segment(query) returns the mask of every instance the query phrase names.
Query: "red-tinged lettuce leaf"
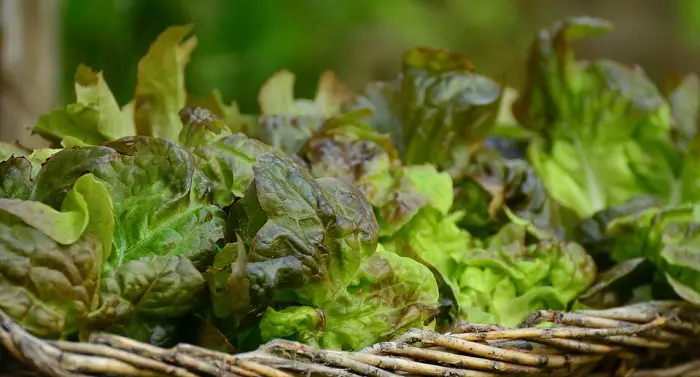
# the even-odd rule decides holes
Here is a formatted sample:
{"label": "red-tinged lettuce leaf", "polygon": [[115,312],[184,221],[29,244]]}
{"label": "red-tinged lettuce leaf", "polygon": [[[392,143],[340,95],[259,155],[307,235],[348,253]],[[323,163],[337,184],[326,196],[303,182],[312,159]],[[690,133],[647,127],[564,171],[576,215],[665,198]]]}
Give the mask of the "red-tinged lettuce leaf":
{"label": "red-tinged lettuce leaf", "polygon": [[223,211],[212,203],[212,184],[197,167],[194,156],[177,144],[166,139],[138,136],[123,139],[101,146],[67,149],[53,155],[38,174],[31,199],[56,207],[80,176],[89,172],[105,185],[114,203],[115,234],[114,241],[114,251],[109,260],[110,267],[117,267],[129,261],[155,255],[170,256],[185,255],[198,264],[213,257],[214,245],[223,235],[225,222]]}
{"label": "red-tinged lettuce leaf", "polygon": [[401,164],[398,158],[398,154],[389,135],[376,132],[363,120],[371,113],[364,110],[357,110],[330,119],[308,139],[298,153],[299,157],[308,165],[312,174],[316,177],[333,177],[348,183],[355,184],[372,205],[378,206],[387,201],[390,188],[394,183],[393,173],[401,168]]}
{"label": "red-tinged lettuce leaf", "polygon": [[365,120],[370,113],[364,108],[329,119],[301,148],[298,155],[315,177],[333,177],[356,186],[373,206],[380,226],[380,236],[390,236],[410,220],[423,207],[430,206],[445,214],[449,211],[452,205],[452,182],[448,173],[438,171],[434,166],[426,164],[403,167],[398,157],[398,153],[388,135],[375,132]]}
{"label": "red-tinged lettuce leaf", "polygon": [[250,185],[253,179],[252,165],[258,155],[271,150],[271,147],[256,140],[249,138],[241,133],[232,134],[226,125],[207,110],[200,108],[191,109],[186,108],[181,111],[181,116],[184,126],[179,137],[180,144],[192,152],[196,159],[196,164],[212,182],[214,193],[214,203],[223,208],[233,203],[234,199],[242,197]]}
{"label": "red-tinged lettuce leaf", "polygon": [[184,39],[192,31],[193,25],[171,26],[161,33],[151,45],[148,52],[138,63],[137,83],[133,103],[134,122],[139,135],[162,137],[172,140],[177,140],[182,127],[179,115],[180,110],[186,105],[187,95],[185,84],[185,67],[189,60],[191,53],[197,44],[197,40],[194,36]]}
{"label": "red-tinged lettuce leaf", "polygon": [[355,188],[329,178],[316,180],[292,161],[273,152],[269,152],[259,156],[253,166],[255,179],[248,192],[241,200],[235,203],[229,218],[229,230],[239,234],[248,251],[248,261],[254,264],[268,262],[268,267],[278,269],[271,261],[278,260],[284,266],[300,267],[299,279],[285,287],[277,287],[277,290],[297,290],[299,296],[314,296],[316,289],[310,283],[315,283],[319,288],[318,294],[331,295],[335,284],[344,281],[357,270],[361,260],[372,254],[376,248],[378,227],[370,206]]}
{"label": "red-tinged lettuce leaf", "polygon": [[80,65],[75,75],[75,84],[76,102],[55,110],[48,114],[42,115],[34,127],[33,131],[57,144],[61,142],[64,146],[73,145],[97,145],[135,134],[133,123],[120,108],[103,77],[102,72],[95,72],[88,66]]}
{"label": "red-tinged lettuce leaf", "polygon": [[370,107],[375,115],[371,122],[377,131],[390,132],[397,145],[403,162],[407,165],[431,163],[439,167],[449,166],[452,158],[451,154],[455,146],[479,144],[487,137],[498,114],[502,91],[501,86],[488,78],[477,74],[468,59],[455,52],[429,48],[413,48],[404,54],[401,74],[397,80],[389,83],[373,84],[367,88],[363,96],[346,106],[350,108]]}
{"label": "red-tinged lettuce leaf", "polygon": [[196,97],[188,94],[186,106],[192,108],[198,107],[207,109],[224,122],[232,133],[241,132],[245,134],[249,133],[250,121],[249,117],[240,113],[237,103],[233,100],[228,106],[224,103],[220,92],[216,89],[206,96],[200,97]]}
{"label": "red-tinged lettuce leaf", "polygon": [[0,308],[30,332],[38,336],[52,338],[64,338],[73,334],[81,328],[89,312],[99,304],[98,295],[103,265],[110,252],[113,232],[112,203],[105,187],[91,175],[83,175],[65,197],[60,212],[40,202],[11,199],[0,199]]}
{"label": "red-tinged lettuce leaf", "polygon": [[[316,328],[315,316],[324,316],[336,330],[308,336],[301,334],[298,339],[314,344],[321,342],[329,347],[344,349],[354,349],[383,339],[407,326],[422,324],[437,312],[437,284],[428,269],[408,259],[393,263],[396,254],[381,255],[377,252],[378,226],[370,205],[355,187],[334,178],[314,178],[288,158],[270,152],[259,156],[253,166],[255,180],[248,193],[232,207],[229,223],[230,228],[246,246],[250,297],[253,308],[275,307],[275,303],[293,303],[297,309],[279,312],[267,308],[261,327],[264,336],[278,336],[280,321],[291,319],[299,323],[283,331],[304,332],[306,327]],[[235,263],[231,264],[231,276],[217,286],[228,286],[239,267],[240,249]],[[368,271],[390,262],[397,277],[387,271]],[[353,341],[351,334],[363,323],[372,324]],[[418,279],[403,281],[398,275],[410,272],[423,275]]]}
{"label": "red-tinged lettuce leaf", "polygon": [[530,221],[538,228],[551,231],[563,239],[578,220],[574,213],[551,198],[532,167],[525,160],[504,158],[495,150],[483,148],[468,154],[463,160],[464,165],[451,172],[455,183],[455,198],[454,209],[465,213],[459,225],[475,236],[489,236],[495,233],[504,225],[510,221],[506,213],[506,209],[523,219]]}
{"label": "red-tinged lettuce leaf", "polygon": [[335,297],[329,297],[323,302],[315,302],[314,307],[306,306],[292,306],[278,311],[270,308],[265,312],[260,325],[263,339],[292,338],[305,343],[327,349],[350,350],[357,350],[383,340],[391,339],[411,327],[422,327],[433,319],[437,311],[438,289],[432,273],[424,266],[409,258],[405,258],[381,249],[364,261],[354,277],[342,291],[337,291]]}
{"label": "red-tinged lettuce leaf", "polygon": [[[658,89],[639,67],[630,67],[605,59],[588,62],[576,60],[569,46],[571,41],[587,36],[603,34],[611,29],[611,24],[599,19],[582,17],[569,19],[539,33],[532,46],[528,63],[528,81],[513,106],[514,115],[522,126],[537,133],[528,146],[528,159],[549,192],[556,200],[582,217],[586,217],[609,206],[620,204],[639,194],[649,193],[666,195],[670,190],[666,178],[658,185],[659,175],[673,176],[673,170],[667,162],[670,109]],[[651,181],[649,174],[657,174]]]}

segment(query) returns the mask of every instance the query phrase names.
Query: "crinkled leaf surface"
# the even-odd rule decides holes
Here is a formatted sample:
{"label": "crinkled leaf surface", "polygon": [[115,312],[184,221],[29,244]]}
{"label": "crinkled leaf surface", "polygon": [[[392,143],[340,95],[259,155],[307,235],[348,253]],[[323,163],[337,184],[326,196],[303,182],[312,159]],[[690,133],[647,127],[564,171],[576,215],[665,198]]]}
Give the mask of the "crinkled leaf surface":
{"label": "crinkled leaf surface", "polygon": [[98,304],[97,297],[103,263],[109,253],[113,229],[111,200],[104,186],[91,175],[85,175],[80,178],[66,196],[60,212],[39,202],[10,199],[0,199],[0,308],[33,334],[44,337],[63,338],[78,330],[88,313]]}
{"label": "crinkled leaf surface", "polygon": [[196,157],[196,164],[212,182],[214,193],[214,203],[222,207],[232,204],[236,197],[242,197],[250,185],[253,179],[252,165],[258,155],[271,149],[270,147],[256,140],[251,139],[240,133],[231,134],[228,127],[210,112],[201,108],[192,109],[188,108],[181,112],[184,125],[179,137],[180,143],[191,151]]}
{"label": "crinkled leaf surface", "polygon": [[[377,225],[370,206],[357,190],[334,179],[315,180],[308,173],[288,159],[273,152],[269,152],[259,156],[253,166],[255,180],[248,193],[234,205],[230,218],[230,227],[240,234],[248,249],[248,258],[250,262],[296,259],[301,269],[301,279],[286,289],[299,289],[306,281],[330,285],[343,280],[341,276],[354,274],[363,258],[373,253],[377,242]],[[330,294],[327,287],[324,294]],[[310,296],[314,292],[304,292]]]}
{"label": "crinkled leaf surface", "polygon": [[41,116],[34,128],[35,132],[55,142],[61,142],[65,145],[97,145],[123,137],[135,135],[133,124],[122,112],[103,77],[102,72],[95,72],[88,66],[80,65],[75,75],[75,84],[76,102],[55,110],[48,114]]}
{"label": "crinkled leaf surface", "polygon": [[510,223],[503,228],[490,242],[486,249],[470,249],[470,254],[458,276],[461,308],[466,311],[466,320],[475,322],[498,323],[507,326],[515,326],[536,309],[563,309],[594,282],[597,270],[593,260],[579,244],[552,239],[540,239],[533,243],[527,242],[528,230],[520,224]]}
{"label": "crinkled leaf surface", "polygon": [[468,257],[470,248],[479,246],[478,240],[472,239],[468,233],[457,226],[458,214],[446,216],[435,209],[430,207],[424,207],[414,217],[389,239],[383,241],[382,245],[388,250],[420,262],[432,271],[439,285],[441,298],[444,306],[447,310],[447,319],[452,322],[460,317],[459,292],[458,282],[455,278],[459,272],[463,261]]}
{"label": "crinkled leaf surface", "polygon": [[211,203],[212,189],[210,181],[196,168],[194,156],[176,144],[165,139],[140,136],[118,140],[107,145],[64,150],[52,156],[37,177],[32,199],[49,204],[56,207],[77,179],[86,172],[90,172],[105,185],[114,203],[115,221],[114,251],[110,258],[110,266],[117,267],[128,261],[151,255],[184,255],[196,262],[213,255],[214,243],[223,237],[224,220],[222,210]]}
{"label": "crinkled leaf surface", "polygon": [[306,343],[329,349],[356,350],[382,340],[388,339],[411,327],[422,327],[435,314],[439,295],[435,279],[428,268],[409,258],[405,258],[381,249],[364,261],[360,269],[342,292],[322,303],[317,303],[316,308],[305,306],[289,307],[279,311],[268,308],[264,315],[260,326],[264,340],[282,337],[293,337]]}
{"label": "crinkled leaf surface", "polygon": [[205,288],[205,281],[202,275],[188,258],[181,256],[148,256],[129,261],[105,274],[101,288],[101,300],[100,307],[89,315],[90,326],[94,329],[128,324],[135,320],[140,323],[144,318],[153,321],[178,318],[188,313],[198,305],[201,305],[202,294]]}
{"label": "crinkled leaf surface", "polygon": [[[297,304],[296,308],[279,311],[267,309],[261,326],[264,336],[277,336],[279,331],[303,341],[335,348],[352,349],[374,342],[411,323],[418,323],[427,319],[437,308],[437,286],[429,270],[415,262],[407,260],[398,264],[415,263],[407,270],[425,274],[417,283],[434,287],[434,301],[422,305],[430,299],[418,299],[416,289],[407,289],[403,294],[401,284],[412,284],[413,281],[385,283],[390,287],[396,285],[394,295],[409,295],[405,305],[382,296],[383,290],[377,287],[375,292],[368,287],[383,280],[379,271],[367,271],[372,266],[382,265],[379,261],[398,256],[392,254],[379,258],[375,252],[377,245],[378,227],[370,205],[356,188],[335,178],[313,178],[290,160],[273,153],[267,153],[258,157],[253,167],[255,180],[246,196],[234,205],[230,223],[247,245],[252,298],[258,295],[254,290],[266,281],[260,276],[270,276],[272,281],[282,281],[279,277],[291,275],[279,273],[285,268],[302,272],[299,280],[272,289],[267,285],[269,301],[273,303],[278,299],[291,300]],[[361,338],[351,336],[362,323],[371,325],[364,330]],[[318,316],[324,317],[329,327],[327,332],[317,327]],[[287,319],[298,322],[284,329],[278,326]],[[430,289],[423,289],[429,295],[433,293]]]}

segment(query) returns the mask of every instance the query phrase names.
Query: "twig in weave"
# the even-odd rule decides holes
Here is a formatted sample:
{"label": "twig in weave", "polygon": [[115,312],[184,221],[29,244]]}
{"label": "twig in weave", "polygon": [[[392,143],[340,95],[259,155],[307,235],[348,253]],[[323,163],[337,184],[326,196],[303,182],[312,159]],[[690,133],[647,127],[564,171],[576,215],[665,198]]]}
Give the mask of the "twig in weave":
{"label": "twig in weave", "polygon": [[317,349],[306,346],[296,342],[277,340],[262,346],[261,350],[270,352],[279,351],[285,351],[294,353],[296,355],[305,356],[312,360],[318,360],[326,364],[345,368],[359,374],[372,377],[400,377],[397,375],[363,362],[355,360],[341,353]]}
{"label": "twig in weave", "polygon": [[100,333],[91,336],[90,342],[101,344],[105,344],[115,348],[121,349],[151,358],[164,361],[182,366],[188,369],[193,370],[215,376],[235,376],[236,374],[230,372],[222,369],[210,363],[196,359],[188,355],[178,353],[172,350],[163,349],[158,347],[143,343],[138,342],[128,338],[109,334]]}
{"label": "twig in weave", "polygon": [[409,357],[413,359],[422,359],[449,365],[455,367],[464,367],[478,370],[493,371],[504,373],[546,373],[545,369],[508,363],[469,356],[462,355],[429,349],[414,347],[404,344],[400,344],[392,342],[387,342],[378,344],[373,347],[378,353]]}
{"label": "twig in weave", "polygon": [[680,309],[678,317],[685,320],[672,321],[668,324],[668,328],[678,331],[682,331],[694,335],[700,335],[700,316],[697,315],[697,309],[693,308],[685,302],[675,301],[653,301],[655,302],[641,303],[618,308],[599,310],[578,310],[573,313],[600,318],[641,323],[649,322],[657,317],[666,315],[675,309]]}
{"label": "twig in weave", "polygon": [[56,341],[50,343],[65,352],[69,352],[86,355],[101,356],[116,359],[130,364],[137,367],[159,372],[165,375],[177,377],[198,377],[185,369],[167,364],[148,358],[121,350],[112,348],[105,345],[75,342]]}
{"label": "twig in weave", "polygon": [[237,355],[241,359],[268,365],[279,369],[297,372],[303,375],[308,376],[313,375],[331,377],[361,377],[360,375],[341,369],[331,367],[321,364],[315,364],[296,360],[292,360],[258,351]]}
{"label": "twig in weave", "polygon": [[233,366],[237,366],[241,368],[262,376],[269,377],[293,377],[292,375],[258,363],[244,360],[237,356],[207,349],[200,347],[187,344],[180,344],[175,348],[180,352],[189,354],[196,357],[202,357],[202,356],[223,361],[223,362]]}
{"label": "twig in weave", "polygon": [[15,323],[4,312],[0,311],[0,340],[5,348],[17,354],[21,355],[20,360],[26,364],[52,377],[87,377],[86,373],[101,374],[115,373],[126,376],[139,377],[149,377],[164,376],[155,372],[141,370],[127,363],[105,357],[80,355],[62,351],[56,347],[28,333]]}
{"label": "twig in weave", "polygon": [[474,341],[512,339],[526,339],[571,338],[575,339],[598,338],[603,338],[612,336],[631,335],[636,335],[663,326],[668,322],[668,318],[661,317],[647,324],[613,328],[594,328],[572,327],[538,328],[528,328],[510,329],[497,331],[453,334],[452,336],[463,340]]}
{"label": "twig in weave", "polygon": [[[628,321],[618,320],[603,318],[577,313],[566,313],[550,311],[540,311],[535,319],[550,321],[565,325],[595,329],[626,329],[638,327],[640,324]],[[645,333],[642,337],[668,342],[684,343],[689,341],[688,337],[664,330],[660,327],[667,327],[674,321],[674,317],[669,315],[663,316],[645,322],[642,326],[651,324],[664,318],[666,320],[652,332],[640,331]],[[621,332],[619,333],[610,335],[632,335],[632,333],[627,334]],[[538,323],[527,323],[533,325]]]}
{"label": "twig in weave", "polygon": [[595,355],[590,356],[586,355],[563,356],[555,355],[536,355],[499,348],[479,343],[462,340],[454,337],[444,335],[427,330],[412,329],[405,333],[399,342],[410,344],[419,342],[428,343],[444,347],[455,349],[466,353],[481,356],[490,359],[503,361],[528,366],[557,368],[590,363],[599,360],[601,356]]}

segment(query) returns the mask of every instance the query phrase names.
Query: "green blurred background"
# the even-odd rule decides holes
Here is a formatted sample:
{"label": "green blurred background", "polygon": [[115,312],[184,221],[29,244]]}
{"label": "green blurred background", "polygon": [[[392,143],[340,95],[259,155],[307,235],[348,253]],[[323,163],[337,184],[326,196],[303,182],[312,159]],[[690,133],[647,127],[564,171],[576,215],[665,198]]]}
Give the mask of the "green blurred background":
{"label": "green blurred background", "polygon": [[157,35],[168,25],[194,23],[199,43],[188,67],[188,91],[199,96],[218,87],[226,102],[236,100],[243,112],[256,112],[258,89],[264,80],[276,71],[285,68],[297,74],[297,95],[303,97],[312,97],[320,72],[332,68],[351,89],[359,89],[365,81],[392,78],[398,71],[400,54],[411,46],[426,45],[453,49],[464,53],[471,58],[480,72],[492,75],[505,75],[509,85],[517,87],[522,83],[528,46],[537,30],[565,17],[580,15],[598,16],[614,21],[617,29],[609,35],[584,42],[577,47],[583,56],[612,58],[624,62],[641,64],[653,79],[661,80],[668,71],[700,71],[700,0],[586,0],[195,0],[42,0],[56,2],[58,61],[56,87],[43,89],[56,94],[48,101],[57,106],[73,101],[73,76],[78,63],[85,63],[101,71],[122,106],[131,98],[135,85],[137,62]]}
{"label": "green blurred background", "polygon": [[481,72],[493,75],[505,74],[508,82],[517,87],[522,82],[523,65],[528,45],[538,29],[564,17],[585,14],[607,18],[616,22],[616,30],[611,36],[582,45],[585,55],[599,55],[642,64],[653,78],[660,78],[669,70],[693,70],[700,57],[700,1],[637,1],[430,0],[70,0],[65,0],[62,10],[62,75],[60,100],[72,99],[73,72],[80,61],[102,71],[121,105],[131,98],[135,82],[137,61],[146,51],[150,42],[168,25],[193,22],[199,43],[188,68],[188,89],[195,94],[205,94],[218,87],[226,101],[236,100],[243,111],[257,111],[256,96],[260,84],[276,70],[287,68],[298,75],[297,90],[301,96],[312,96],[320,71],[332,68],[350,88],[358,88],[368,80],[389,78],[396,73],[401,52],[412,45],[428,45],[454,49],[467,54]]}

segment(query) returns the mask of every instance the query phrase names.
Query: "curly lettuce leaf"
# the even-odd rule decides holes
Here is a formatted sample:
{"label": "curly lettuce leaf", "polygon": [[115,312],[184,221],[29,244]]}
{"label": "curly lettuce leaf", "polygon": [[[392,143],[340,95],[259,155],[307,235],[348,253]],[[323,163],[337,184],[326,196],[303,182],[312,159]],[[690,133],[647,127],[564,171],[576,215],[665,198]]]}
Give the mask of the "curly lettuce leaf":
{"label": "curly lettuce leaf", "polygon": [[236,197],[242,197],[253,180],[253,174],[252,165],[258,155],[272,149],[270,147],[256,140],[251,139],[240,133],[231,134],[227,126],[207,110],[200,108],[185,108],[180,113],[184,126],[179,136],[180,144],[189,149],[197,158],[196,164],[212,182],[214,193],[214,203],[223,208],[233,203]]}
{"label": "curly lettuce leaf", "polygon": [[135,134],[133,125],[122,112],[103,77],[102,72],[95,72],[90,67],[81,64],[77,69],[75,76],[75,84],[76,102],[41,116],[32,131],[56,143],[60,143],[65,146],[82,145],[97,145],[123,137]]}
{"label": "curly lettuce leaf", "polygon": [[[460,292],[460,305],[466,312],[465,320],[476,322],[496,323],[507,326],[515,326],[535,310],[545,309],[566,310],[569,304],[590,286],[595,280],[597,269],[593,260],[579,244],[547,238],[539,238],[527,226],[512,222],[502,228],[485,249],[472,249],[468,258],[463,261],[463,269],[457,276]],[[536,242],[528,242],[529,237],[534,237]]]}
{"label": "curly lettuce leaf", "polygon": [[[276,336],[279,331],[305,334],[305,327],[315,331],[315,313],[321,313],[328,320],[332,320],[337,332],[321,333],[315,332],[309,336],[298,334],[298,339],[316,344],[322,342],[330,347],[348,349],[371,343],[406,325],[426,320],[437,307],[437,286],[433,280],[421,276],[420,285],[434,283],[434,300],[432,304],[418,305],[414,299],[415,290],[411,289],[407,305],[381,297],[383,290],[377,287],[374,297],[369,288],[384,281],[385,272],[367,270],[396,255],[377,256],[378,226],[370,205],[356,187],[334,178],[313,179],[309,173],[288,159],[270,151],[259,156],[253,166],[255,179],[247,194],[232,207],[229,226],[246,246],[250,287],[250,299],[254,307],[262,309],[286,303],[299,308],[280,311],[268,309],[263,316],[268,318],[261,328],[266,336]],[[347,339],[358,320],[369,321],[368,312],[358,312],[372,309],[375,299],[383,324],[372,324],[363,339]],[[279,328],[280,322],[291,318],[300,323],[285,330]],[[430,271],[417,264],[406,270],[423,273],[432,278]],[[401,290],[401,286],[412,282],[397,283],[399,276],[395,281],[385,283],[392,289]],[[238,270],[240,250],[235,263],[231,263],[231,276]],[[351,311],[358,313],[359,320],[352,315],[340,315]],[[261,298],[267,298],[262,304],[255,304]],[[386,291],[396,295],[403,294],[395,291]],[[388,304],[380,304],[385,299]]]}
{"label": "curly lettuce leaf", "polygon": [[112,203],[105,186],[89,174],[81,177],[67,194],[59,211],[39,202],[13,199],[0,199],[0,308],[30,332],[40,337],[63,338],[74,333],[80,328],[88,313],[96,307],[103,264],[110,252],[113,232]]}
{"label": "curly lettuce leaf", "polygon": [[196,37],[184,38],[192,31],[193,25],[171,26],[161,33],[151,45],[147,53],[138,63],[137,82],[133,104],[133,110],[134,122],[139,135],[162,137],[172,140],[177,140],[182,127],[179,115],[180,110],[186,105],[187,95],[185,84],[185,67],[197,43]]}
{"label": "curly lettuce leaf", "polygon": [[455,52],[430,48],[413,48],[404,53],[401,75],[395,82],[370,85],[362,96],[346,106],[352,108],[370,107],[375,114],[372,120],[375,129],[390,133],[396,142],[403,162],[407,165],[430,163],[442,168],[450,164],[454,147],[460,145],[471,145],[481,143],[488,135],[498,114],[502,93],[502,87],[488,78],[475,73],[472,63],[465,57]]}
{"label": "curly lettuce leaf", "polygon": [[365,260],[360,269],[343,292],[323,303],[317,303],[316,307],[302,306],[292,306],[278,311],[269,307],[263,316],[260,326],[263,339],[268,340],[282,337],[296,339],[305,343],[329,349],[356,350],[370,345],[378,341],[390,339],[411,327],[423,327],[425,323],[431,320],[436,311],[436,305],[439,295],[437,285],[431,272],[424,266],[409,258],[404,258],[380,248],[369,259]]}
{"label": "curly lettuce leaf", "polygon": [[225,221],[222,209],[211,204],[212,184],[196,166],[194,156],[176,144],[166,139],[138,136],[131,138],[125,138],[105,145],[64,150],[53,155],[38,174],[31,199],[51,205],[56,208],[80,176],[88,172],[105,185],[114,203],[115,237],[108,267],[117,267],[129,261],[156,255],[168,256],[185,255],[197,264],[213,256],[214,244],[223,237]]}
{"label": "curly lettuce leaf", "polygon": [[537,132],[538,136],[532,139],[527,151],[528,159],[549,192],[557,201],[572,209],[581,217],[586,217],[609,206],[622,203],[637,195],[652,191],[670,192],[666,184],[656,185],[658,178],[651,180],[645,178],[652,173],[673,175],[666,161],[670,114],[670,108],[654,84],[639,67],[630,67],[605,59],[589,62],[577,61],[568,45],[570,41],[587,36],[603,34],[611,29],[610,23],[600,19],[581,17],[567,20],[539,33],[533,45],[528,62],[528,79],[519,99],[513,105],[514,115],[525,128]]}

